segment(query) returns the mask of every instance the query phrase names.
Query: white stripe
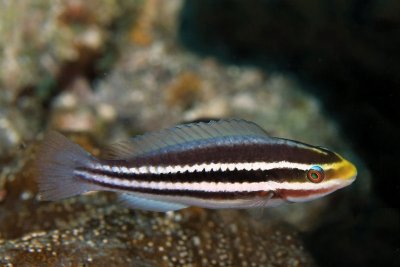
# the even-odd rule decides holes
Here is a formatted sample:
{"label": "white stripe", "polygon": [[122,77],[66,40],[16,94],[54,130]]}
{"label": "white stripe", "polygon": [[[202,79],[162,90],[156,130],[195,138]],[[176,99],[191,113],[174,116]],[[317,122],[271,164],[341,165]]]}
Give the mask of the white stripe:
{"label": "white stripe", "polygon": [[109,171],[113,171],[117,173],[126,174],[168,174],[187,173],[219,171],[224,171],[228,170],[232,171],[236,169],[238,170],[255,171],[261,170],[262,171],[266,170],[287,168],[303,170],[307,170],[313,165],[309,164],[296,163],[285,161],[281,161],[277,162],[256,162],[234,163],[207,163],[190,165],[160,166],[145,166],[126,168],[117,168],[114,166],[104,165],[98,164],[94,164],[88,167],[98,170]]}
{"label": "white stripe", "polygon": [[121,172],[119,167],[115,166],[114,166],[111,168],[113,172],[118,173],[120,173]]}
{"label": "white stripe", "polygon": [[102,170],[107,171],[111,171],[111,169],[112,171],[111,166],[107,165],[104,165],[103,167],[104,169]]}
{"label": "white stripe", "polygon": [[75,171],[75,174],[82,176],[86,179],[111,185],[127,187],[133,189],[137,188],[167,190],[183,190],[194,191],[217,192],[242,192],[265,191],[284,189],[289,190],[315,190],[333,188],[342,187],[344,183],[343,179],[333,179],[319,184],[308,182],[279,182],[273,181],[236,183],[216,182],[196,182],[192,183],[188,182],[165,182],[143,181],[139,181],[123,179],[96,174],[84,171]]}

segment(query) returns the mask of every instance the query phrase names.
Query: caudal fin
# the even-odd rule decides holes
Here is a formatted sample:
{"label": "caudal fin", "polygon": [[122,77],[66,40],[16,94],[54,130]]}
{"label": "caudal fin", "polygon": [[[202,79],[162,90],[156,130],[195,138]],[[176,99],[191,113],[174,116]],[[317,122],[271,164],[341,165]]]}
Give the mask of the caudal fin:
{"label": "caudal fin", "polygon": [[98,190],[99,188],[95,185],[88,183],[86,183],[81,179],[74,177],[74,170],[78,167],[83,167],[97,160],[78,145],[72,142],[62,135],[53,131],[46,135],[36,156],[37,179],[39,187],[40,200],[54,200],[66,198],[81,194],[90,191]]}

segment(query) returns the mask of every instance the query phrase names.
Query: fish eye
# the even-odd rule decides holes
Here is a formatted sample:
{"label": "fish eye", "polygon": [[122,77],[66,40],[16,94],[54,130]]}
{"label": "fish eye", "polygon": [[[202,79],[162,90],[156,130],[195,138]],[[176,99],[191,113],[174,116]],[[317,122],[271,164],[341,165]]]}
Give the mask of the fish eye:
{"label": "fish eye", "polygon": [[323,170],[320,166],[312,166],[307,172],[307,177],[309,180],[310,181],[314,183],[318,183],[322,182],[325,176],[325,174]]}

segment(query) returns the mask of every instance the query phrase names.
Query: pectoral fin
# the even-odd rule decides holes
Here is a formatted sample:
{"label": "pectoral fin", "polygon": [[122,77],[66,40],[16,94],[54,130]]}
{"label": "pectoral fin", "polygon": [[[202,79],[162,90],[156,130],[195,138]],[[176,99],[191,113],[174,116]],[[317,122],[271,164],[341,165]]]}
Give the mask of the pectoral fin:
{"label": "pectoral fin", "polygon": [[156,200],[149,199],[141,197],[137,197],[137,196],[133,194],[123,193],[125,194],[120,194],[119,197],[123,204],[130,208],[134,209],[138,209],[152,211],[164,212],[178,210],[186,208],[187,206],[182,204],[176,203],[167,202]]}

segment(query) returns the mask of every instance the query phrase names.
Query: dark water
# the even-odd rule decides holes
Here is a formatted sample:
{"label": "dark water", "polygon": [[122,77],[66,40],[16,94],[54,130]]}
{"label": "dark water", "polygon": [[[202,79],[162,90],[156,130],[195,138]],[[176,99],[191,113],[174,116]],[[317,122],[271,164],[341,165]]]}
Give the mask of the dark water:
{"label": "dark water", "polygon": [[203,56],[212,56],[226,62],[261,67],[268,71],[278,70],[292,74],[304,85],[304,89],[315,95],[323,102],[324,112],[337,121],[357,154],[363,158],[372,173],[372,190],[368,196],[354,196],[350,204],[350,212],[343,214],[327,213],[325,222],[314,232],[306,234],[307,244],[320,266],[398,266],[400,261],[398,197],[400,193],[399,179],[400,173],[397,167],[399,163],[400,111],[400,5],[398,1],[309,1],[305,2],[283,1],[252,1],[206,0],[206,1],[186,1],[180,19],[180,39],[186,47]]}

